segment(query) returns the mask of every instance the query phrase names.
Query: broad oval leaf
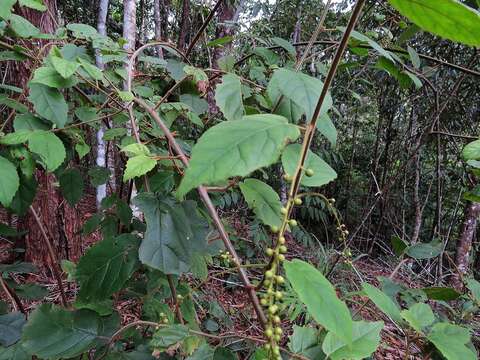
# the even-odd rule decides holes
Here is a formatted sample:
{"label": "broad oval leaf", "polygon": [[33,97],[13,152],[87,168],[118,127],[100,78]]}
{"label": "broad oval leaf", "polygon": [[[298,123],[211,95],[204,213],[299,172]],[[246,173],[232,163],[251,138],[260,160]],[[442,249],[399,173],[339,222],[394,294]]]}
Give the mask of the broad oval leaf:
{"label": "broad oval leaf", "polygon": [[64,88],[68,88],[73,86],[77,83],[77,79],[75,77],[63,78],[55,69],[51,67],[44,66],[36,69],[34,73],[33,79],[28,84],[42,84],[52,88],[56,88],[59,89]]}
{"label": "broad oval leaf", "polygon": [[266,225],[279,227],[281,224],[281,213],[280,213],[282,205],[278,195],[268,184],[256,179],[247,179],[239,185],[242,193],[249,206],[260,220]]}
{"label": "broad oval leaf", "polygon": [[448,323],[441,322],[435,324],[427,336],[427,338],[431,341],[447,360],[476,360],[477,356],[473,350],[466,346],[470,341],[470,334],[468,329],[460,326]]}
{"label": "broad oval leaf", "polygon": [[347,343],[352,342],[353,328],[353,323],[348,307],[337,296],[335,289],[322,273],[306,262],[296,259],[285,262],[285,267],[286,275],[294,290],[297,294],[299,298],[306,306],[309,312],[317,322],[328,330],[335,334]]}
{"label": "broad oval leaf", "polygon": [[480,13],[456,0],[388,0],[392,6],[418,26],[432,33],[451,40],[474,46],[480,46]]}
{"label": "broad oval leaf", "polygon": [[287,141],[293,141],[297,139],[300,133],[297,127],[287,123],[286,118],[276,115],[264,114],[245,116],[241,121],[223,122],[207,130],[201,137],[193,149],[190,162],[177,192],[177,197],[182,197],[193,188],[205,184],[210,184],[225,180],[232,176],[245,176],[260,168],[274,163],[278,158]]}
{"label": "broad oval leaf", "polygon": [[59,176],[59,181],[62,194],[67,201],[71,206],[75,205],[82,197],[84,188],[84,183],[83,178],[81,172],[77,169],[73,168],[65,171]]}
{"label": "broad oval leaf", "polygon": [[80,285],[80,290],[79,297],[81,301],[90,302],[104,300],[114,293],[120,290],[136,269],[138,265],[138,252],[139,240],[136,236],[129,234],[125,234],[114,238],[107,238],[97,243],[88,250],[86,254],[82,256],[76,268],[75,276]]}
{"label": "broad oval leaf", "polygon": [[377,348],[380,342],[380,332],[383,328],[383,321],[372,322],[360,321],[355,321],[353,324],[353,332],[352,343],[349,344],[332,332],[327,333],[327,334],[322,345],[322,349],[329,359],[336,360],[350,359],[357,360],[368,358]]}
{"label": "broad oval leaf", "polygon": [[68,120],[67,114],[68,112],[68,106],[62,94],[58,90],[42,84],[29,84],[30,91],[29,100],[33,103],[35,111],[41,116],[57,125],[58,128],[63,128]]}
{"label": "broad oval leaf", "polygon": [[363,283],[363,290],[370,300],[383,312],[393,320],[398,323],[402,323],[402,318],[400,312],[400,310],[396,304],[392,301],[390,297],[383,292],[377,288],[367,283]]}
{"label": "broad oval leaf", "polygon": [[423,290],[429,299],[436,300],[449,301],[454,300],[461,296],[461,293],[457,292],[454,288],[444,287],[429,287],[428,288],[424,288],[420,289]]}
{"label": "broad oval leaf", "polygon": [[51,304],[42,304],[36,308],[34,312],[30,315],[28,322],[25,326],[22,337],[22,345],[28,352],[37,356],[43,359],[50,359],[54,360],[62,358],[71,358],[85,351],[91,347],[98,334],[99,319],[95,312],[87,310],[69,311]]}
{"label": "broad oval leaf", "polygon": [[0,182],[0,202],[3,206],[8,207],[11,203],[19,187],[20,183],[18,174],[16,168],[10,161],[5,158],[0,156],[0,167],[1,171]]}
{"label": "broad oval leaf", "polygon": [[0,345],[7,347],[11,346],[15,343],[20,339],[23,326],[26,322],[25,315],[20,312],[12,312],[0,316]]}
{"label": "broad oval leaf", "polygon": [[411,306],[410,306],[408,310],[402,310],[401,315],[409,324],[412,328],[421,333],[425,328],[429,326],[434,322],[435,318],[432,310],[428,304],[422,303],[417,303]]}
{"label": "broad oval leaf", "polygon": [[[276,71],[272,77],[268,86],[267,91],[273,103],[277,102],[279,98],[278,92],[295,103],[300,108],[305,112],[307,118],[307,122],[311,121],[316,106],[323,87],[322,81],[308,75],[284,68]],[[329,93],[327,94],[320,111],[319,116],[323,116],[332,107],[332,99]]]}
{"label": "broad oval leaf", "polygon": [[126,167],[123,178],[124,181],[127,181],[135,177],[138,177],[144,175],[154,168],[157,162],[155,160],[148,156],[142,154],[130,158],[127,162]]}
{"label": "broad oval leaf", "polygon": [[64,79],[68,79],[69,78],[73,75],[80,65],[79,63],[70,61],[57,56],[52,56],[51,55],[50,60],[55,69]]}
{"label": "broad oval leaf", "polygon": [[[323,160],[317,155],[310,150],[309,151],[304,166],[306,168],[311,168],[314,172],[313,176],[309,177],[304,174],[302,177],[301,184],[305,186],[309,186],[316,187],[324,185],[334,180],[337,176],[336,172]],[[282,164],[287,174],[293,175],[295,173],[302,149],[302,145],[298,144],[294,144],[287,146],[282,155]]]}
{"label": "broad oval leaf", "polygon": [[433,241],[429,243],[419,243],[409,246],[406,251],[406,254],[413,258],[418,259],[428,259],[433,258],[437,256],[442,252],[443,248],[443,242],[438,242]]}
{"label": "broad oval leaf", "polygon": [[161,199],[150,193],[142,193],[135,198],[134,203],[143,211],[147,226],[139,251],[139,257],[141,262],[165,273],[178,275],[188,270],[195,254],[206,252],[207,243],[206,238],[208,231],[208,224],[197,213],[196,203],[192,201],[176,202],[170,199]]}
{"label": "broad oval leaf", "polygon": [[245,115],[245,111],[242,100],[242,90],[240,78],[233,74],[227,74],[222,77],[222,83],[216,87],[215,96],[215,101],[227,120],[240,120]]}
{"label": "broad oval leaf", "polygon": [[29,138],[28,146],[31,151],[39,156],[46,169],[50,172],[52,172],[58,168],[63,162],[66,156],[65,148],[62,142],[56,135],[51,132],[41,131],[34,131]]}
{"label": "broad oval leaf", "polygon": [[480,159],[480,140],[476,140],[474,141],[469,143],[464,147],[462,151],[462,155],[465,160],[476,160]]}

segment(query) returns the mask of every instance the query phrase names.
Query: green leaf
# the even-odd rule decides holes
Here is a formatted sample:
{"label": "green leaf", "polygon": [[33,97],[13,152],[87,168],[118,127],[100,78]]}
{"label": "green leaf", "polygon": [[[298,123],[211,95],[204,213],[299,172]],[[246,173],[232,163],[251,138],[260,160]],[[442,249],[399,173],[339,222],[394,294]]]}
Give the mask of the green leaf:
{"label": "green leaf", "polygon": [[6,20],[11,16],[11,12],[14,5],[17,1],[18,0],[5,0],[2,2],[2,6],[0,6],[0,18]]}
{"label": "green leaf", "polygon": [[[309,150],[304,166],[305,168],[314,170],[313,176],[309,177],[303,174],[301,182],[302,185],[307,186],[318,187],[326,184],[334,180],[337,176],[336,172],[324,161],[320,157]],[[295,172],[302,148],[302,144],[290,144],[284,151],[282,155],[282,164],[287,174],[293,175]]]}
{"label": "green leaf", "polygon": [[128,91],[122,91],[118,90],[117,93],[120,99],[125,102],[129,102],[133,100],[134,98],[134,96],[132,92]]}
{"label": "green leaf", "polygon": [[242,100],[242,91],[240,78],[233,74],[227,74],[222,77],[222,84],[217,85],[215,93],[215,101],[227,120],[240,120],[245,115],[245,111]]}
{"label": "green leaf", "polygon": [[476,301],[480,303],[480,283],[474,279],[472,278],[470,278],[466,280],[466,284],[468,288],[471,292],[473,297]]}
{"label": "green leaf", "polygon": [[480,46],[480,28],[478,25],[480,21],[480,13],[456,0],[389,0],[390,4],[400,12],[404,16],[423,29],[432,33],[453,41],[460,42],[472,46]]}
{"label": "green leaf", "polygon": [[422,288],[422,289],[425,293],[427,295],[428,299],[435,300],[449,301],[454,300],[461,296],[461,294],[454,289],[453,288],[445,287],[430,287],[426,288]]}
{"label": "green leaf", "polygon": [[224,36],[226,37],[219,38],[211,41],[206,44],[206,46],[211,47],[220,46],[229,43],[233,41],[233,36]]}
{"label": "green leaf", "polygon": [[31,360],[32,356],[25,351],[21,343],[22,342],[18,342],[14,345],[4,349],[0,348],[0,360]]}
{"label": "green leaf", "polygon": [[157,162],[153,159],[145,155],[139,155],[132,157],[127,161],[126,166],[125,173],[124,171],[123,181],[127,181],[135,177],[139,177],[144,175],[150,171],[155,167]]}
{"label": "green leaf", "polygon": [[51,304],[42,304],[35,309],[24,328],[22,339],[23,347],[29,352],[43,359],[50,359],[71,358],[89,349],[96,338],[99,324],[98,315],[94,312],[86,310],[73,311],[69,311]]}
{"label": "green leaf", "polygon": [[465,160],[479,160],[480,158],[480,140],[476,140],[472,142],[471,142],[464,147],[462,153],[462,155]]}
{"label": "green leaf", "polygon": [[177,197],[182,197],[191,189],[203,184],[211,184],[225,180],[232,176],[245,176],[258,169],[276,162],[287,140],[295,141],[299,135],[298,127],[287,123],[286,119],[277,115],[264,114],[245,116],[241,121],[223,122],[207,130],[200,138],[193,148],[190,162],[177,192]]}
{"label": "green leaf", "polygon": [[42,0],[19,0],[19,4],[26,7],[37,10],[42,12],[47,10],[47,7],[44,5]]}
{"label": "green leaf", "polygon": [[106,183],[108,180],[111,174],[109,169],[108,168],[100,167],[96,166],[98,167],[92,167],[88,172],[89,178],[90,176],[90,181],[93,186],[98,186]]}
{"label": "green leaf", "polygon": [[412,63],[416,69],[419,69],[421,65],[421,61],[419,56],[418,54],[412,47],[408,46],[407,45],[407,49]]}
{"label": "green leaf", "polygon": [[[288,69],[278,69],[273,75],[268,85],[267,91],[272,102],[275,103],[278,101],[278,97],[277,92],[291,100],[305,112],[308,123],[312,118],[318,99],[323,88],[323,83],[318,79],[305,74],[296,72]],[[329,93],[327,94],[320,111],[319,116],[325,115],[332,105],[332,99]]]}
{"label": "green leaf", "polygon": [[76,78],[72,77],[67,78],[63,78],[56,70],[51,67],[47,66],[43,66],[38,68],[35,70],[33,79],[28,84],[42,84],[50,87],[59,89],[64,88],[68,88],[74,86],[77,82]]}
{"label": "green leaf", "polygon": [[4,207],[8,207],[11,203],[20,185],[19,178],[16,168],[10,161],[5,158],[0,156],[0,167],[1,171],[0,182],[0,202]]}
{"label": "green leaf", "polygon": [[104,78],[102,71],[96,66],[88,62],[82,58],[79,58],[78,60],[83,69],[87,72],[89,76],[95,80],[103,80]]}
{"label": "green leaf", "polygon": [[293,334],[289,337],[289,341],[288,345],[290,350],[294,353],[304,355],[311,359],[322,359],[323,352],[319,343],[320,339],[319,338],[318,330],[308,327],[302,327],[295,325],[293,327]]}
{"label": "green leaf", "polygon": [[417,303],[411,306],[410,306],[408,310],[402,310],[401,315],[409,324],[415,330],[420,333],[427,327],[431,325],[434,321],[435,317],[429,305],[424,303]]}
{"label": "green leaf", "polygon": [[12,345],[20,339],[23,326],[26,322],[25,315],[20,312],[12,312],[4,315],[0,315],[0,345],[7,347]]}
{"label": "green leaf", "polygon": [[107,238],[97,243],[88,250],[85,255],[81,257],[76,269],[75,275],[80,285],[79,299],[84,302],[93,302],[107,299],[111,295],[120,290],[126,282],[131,276],[138,266],[138,252],[139,240],[136,236],[129,234],[125,234],[114,238]]}
{"label": "green leaf", "polygon": [[[350,35],[351,37],[363,42],[368,42],[369,46],[376,50],[380,55],[388,59],[393,62],[394,62],[394,60],[389,51],[386,50],[376,42],[363,34],[357,31],[353,30]],[[345,32],[346,27],[339,27],[337,28],[343,32]]]}
{"label": "green leaf", "polygon": [[239,185],[242,193],[249,206],[263,223],[267,225],[280,227],[281,223],[281,215],[280,211],[282,207],[279,196],[270,186],[259,180],[255,179],[247,179]]}
{"label": "green leaf", "polygon": [[402,318],[400,313],[400,309],[398,307],[389,296],[377,288],[367,283],[363,283],[363,290],[370,300],[383,312],[393,320],[399,324],[402,323]]}
{"label": "green leaf", "polygon": [[28,284],[24,284],[16,286],[15,285],[15,290],[18,296],[23,299],[30,300],[40,300],[47,296],[49,292],[47,288],[33,283],[26,283]]}
{"label": "green leaf", "polygon": [[477,358],[476,353],[464,344],[470,343],[470,335],[468,329],[453,324],[440,322],[434,325],[427,337],[431,341],[447,360],[476,360]]}
{"label": "green leaf", "polygon": [[433,258],[437,256],[442,252],[443,248],[443,243],[438,241],[433,241],[430,243],[419,243],[409,246],[406,251],[406,254],[415,259],[428,259]]}
{"label": "green leaf", "polygon": [[84,24],[72,23],[74,24],[70,24],[66,25],[66,28],[71,31],[72,31],[74,36],[80,38],[89,38],[97,36],[98,34],[97,30],[93,27],[89,25]]}
{"label": "green leaf", "polygon": [[289,54],[294,56],[296,55],[296,51],[294,46],[288,41],[282,38],[277,37],[273,37],[271,40],[273,43],[281,47],[286,50]]}
{"label": "green leaf", "polygon": [[79,170],[73,168],[65,171],[59,176],[59,181],[62,194],[69,204],[73,207],[82,197],[84,188],[84,184],[82,175]]}
{"label": "green leaf", "polygon": [[32,131],[39,130],[48,130],[49,128],[48,124],[43,121],[37,117],[27,113],[28,114],[21,114],[16,116],[14,120],[13,125],[15,131],[26,130]]}
{"label": "green leaf", "polygon": [[15,14],[11,14],[8,20],[10,21],[10,26],[12,29],[19,37],[26,38],[34,37],[40,34],[40,30],[26,19],[20,16]]}
{"label": "green leaf", "polygon": [[155,348],[155,349],[164,350],[168,349],[169,347],[178,343],[184,340],[189,334],[189,329],[184,325],[176,324],[168,327],[161,328],[154,333],[151,342],[151,346]]}
{"label": "green leaf", "polygon": [[64,162],[66,155],[65,148],[61,140],[52,132],[40,131],[34,131],[30,137],[28,144],[30,151],[38,155],[47,171],[52,172],[58,168]]}
{"label": "green leaf", "polygon": [[33,103],[35,111],[41,116],[53,122],[59,128],[63,128],[68,120],[67,114],[68,112],[68,106],[62,94],[57,89],[51,88],[41,84],[30,84],[30,91],[29,100]]}
{"label": "green leaf", "polygon": [[391,241],[394,253],[396,254],[394,255],[401,256],[404,252],[406,248],[407,250],[408,245],[404,240],[397,236],[392,236]]}
{"label": "green leaf", "polygon": [[328,115],[329,114],[325,114],[318,119],[316,127],[321,134],[324,135],[334,148],[336,146],[337,136],[337,131],[331,119]]}
{"label": "green leaf", "polygon": [[157,197],[150,193],[142,193],[135,198],[134,203],[144,212],[147,228],[139,252],[139,257],[141,262],[167,274],[180,274],[188,269],[195,254],[204,253],[207,246],[206,237],[209,229],[207,222],[198,216],[196,205],[194,201],[175,202],[167,198]]}
{"label": "green leaf", "polygon": [[10,264],[0,264],[0,273],[5,274],[22,274],[35,273],[38,271],[37,269],[33,264],[24,262],[16,262],[18,263]]}
{"label": "green leaf", "polygon": [[336,360],[350,359],[351,360],[363,359],[369,357],[377,348],[380,342],[380,332],[383,328],[383,322],[379,321],[375,322],[355,321],[353,324],[353,330],[352,343],[350,344],[346,343],[343,339],[339,337],[332,331],[327,334],[322,345],[322,349],[329,359]]}
{"label": "green leaf", "polygon": [[11,203],[10,207],[16,214],[21,216],[25,215],[28,210],[29,206],[31,205],[36,194],[37,187],[37,183],[34,176],[29,178],[22,175],[20,178],[20,185],[19,189],[16,193]]}
{"label": "green leaf", "polygon": [[28,141],[28,140],[32,134],[32,132],[28,130],[21,130],[13,132],[0,137],[0,144],[7,145],[15,145],[22,144]]}
{"label": "green leaf", "polygon": [[352,342],[353,328],[353,322],[349,311],[345,303],[338,299],[335,288],[332,285],[320,272],[311,265],[295,258],[294,260],[285,262],[285,267],[286,275],[294,290],[297,294],[299,298],[306,306],[308,311],[317,322],[328,330],[335,334],[348,343]]}

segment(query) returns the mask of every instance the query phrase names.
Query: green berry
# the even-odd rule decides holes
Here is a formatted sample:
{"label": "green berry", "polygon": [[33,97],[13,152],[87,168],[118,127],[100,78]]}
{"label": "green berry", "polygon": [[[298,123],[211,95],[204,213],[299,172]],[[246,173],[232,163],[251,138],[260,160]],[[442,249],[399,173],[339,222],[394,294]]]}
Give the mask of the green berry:
{"label": "green berry", "polygon": [[276,278],[276,282],[279,284],[283,284],[285,281],[283,277],[281,276],[277,276]]}
{"label": "green berry", "polygon": [[292,219],[290,220],[289,221],[289,225],[293,227],[297,226],[297,224],[298,224],[296,220]]}
{"label": "green berry", "polygon": [[274,226],[271,227],[271,231],[272,233],[276,233],[280,230],[279,229],[278,227],[274,225]]}
{"label": "green berry", "polygon": [[262,306],[266,306],[268,303],[267,299],[263,298],[260,300],[260,302]]}
{"label": "green berry", "polygon": [[276,347],[272,347],[272,351],[274,355],[280,355],[280,351],[278,347],[279,346],[274,346]]}
{"label": "green berry", "polygon": [[277,291],[275,294],[275,298],[279,300],[283,298],[283,293],[281,291]]}
{"label": "green berry", "polygon": [[285,245],[281,245],[279,248],[279,252],[282,253],[286,253],[288,249],[287,248]]}
{"label": "green berry", "polygon": [[271,338],[273,335],[273,330],[271,328],[267,328],[265,331],[265,335],[267,338]]}
{"label": "green berry", "polygon": [[265,277],[268,279],[272,278],[274,274],[272,270],[269,270],[265,272]]}
{"label": "green berry", "polygon": [[309,177],[310,177],[314,175],[314,173],[313,169],[309,168],[307,170],[306,168],[305,175]]}
{"label": "green berry", "polygon": [[279,254],[278,256],[278,260],[281,262],[285,261],[285,256],[283,254]]}
{"label": "green berry", "polygon": [[281,328],[280,327],[276,327],[274,330],[275,334],[277,335],[281,335],[283,332]]}
{"label": "green berry", "polygon": [[301,198],[298,198],[298,197],[294,199],[294,204],[297,205],[301,205],[302,203],[302,202]]}
{"label": "green berry", "polygon": [[270,315],[271,314],[275,314],[278,309],[278,306],[276,305],[271,305],[268,310],[269,310]]}
{"label": "green berry", "polygon": [[183,300],[183,296],[181,294],[177,294],[176,298],[178,299],[176,300]]}
{"label": "green berry", "polygon": [[274,250],[270,248],[267,248],[266,252],[267,256],[272,256],[274,254]]}
{"label": "green berry", "polygon": [[284,236],[281,236],[278,240],[279,244],[281,245],[285,244],[286,240]]}
{"label": "green berry", "polygon": [[283,177],[285,181],[290,182],[293,180],[293,177],[287,174],[286,173]]}
{"label": "green berry", "polygon": [[281,340],[281,335],[275,335],[274,338],[274,340],[278,342],[279,341]]}
{"label": "green berry", "polygon": [[280,211],[281,213],[281,214],[285,215],[289,212],[288,211],[285,207],[282,207]]}
{"label": "green berry", "polygon": [[164,318],[162,321],[162,323],[167,324],[169,322],[168,318]]}
{"label": "green berry", "polygon": [[281,318],[280,317],[276,315],[273,319],[274,323],[279,324],[281,322]]}

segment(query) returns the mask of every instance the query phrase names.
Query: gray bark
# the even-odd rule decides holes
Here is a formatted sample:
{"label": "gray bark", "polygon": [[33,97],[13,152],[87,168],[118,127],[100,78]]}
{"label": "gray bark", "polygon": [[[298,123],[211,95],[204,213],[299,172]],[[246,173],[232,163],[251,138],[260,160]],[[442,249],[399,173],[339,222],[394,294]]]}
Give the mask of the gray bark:
{"label": "gray bark", "polygon": [[[163,6],[163,1],[161,0],[154,0],[154,22],[155,40],[158,41],[162,41],[162,26],[161,5],[161,1]],[[158,57],[163,59],[163,50],[161,46],[157,46],[157,53]]]}

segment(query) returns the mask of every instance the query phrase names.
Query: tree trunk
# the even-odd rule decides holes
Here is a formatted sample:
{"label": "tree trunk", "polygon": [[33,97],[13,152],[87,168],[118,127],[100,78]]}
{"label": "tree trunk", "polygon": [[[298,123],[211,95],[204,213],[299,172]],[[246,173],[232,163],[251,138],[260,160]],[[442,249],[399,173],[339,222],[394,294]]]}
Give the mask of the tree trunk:
{"label": "tree trunk", "polygon": [[[78,213],[64,201],[55,184],[57,180],[54,175],[38,169],[35,174],[38,186],[35,198],[32,205],[38,214],[57,253],[57,258],[64,258],[77,259],[81,253],[81,239],[79,235],[80,225]],[[50,261],[40,228],[33,215],[29,213],[19,220],[17,226],[21,230],[27,230],[28,232],[24,239],[25,249],[25,260],[33,262],[43,269]],[[44,0],[43,2],[49,10],[41,12],[24,7],[16,7],[15,11],[40,29],[43,33],[54,33],[57,27],[57,8],[55,0]],[[35,66],[29,61],[15,62],[14,76],[12,83],[25,89],[27,83]],[[32,50],[38,50],[42,45],[31,43]]]}
{"label": "tree trunk", "polygon": [[[161,6],[163,6],[163,0],[154,0],[154,22],[155,40],[158,41],[162,41],[162,23]],[[157,46],[157,53],[158,57],[163,59],[163,50],[161,46]]]}
{"label": "tree trunk", "polygon": [[[97,141],[97,148],[96,165],[100,167],[105,167],[108,161],[106,155],[106,143],[103,138],[105,130],[105,128],[103,124],[98,131],[96,135]],[[98,32],[102,35],[106,36],[106,24],[107,16],[108,12],[109,0],[100,0],[98,15],[97,28]],[[99,209],[101,202],[107,195],[107,184],[102,184],[97,187],[96,191],[97,209]],[[99,51],[97,51],[96,56],[96,64],[99,68],[103,70],[104,66],[101,55]],[[113,166],[109,167],[111,171],[115,168]],[[113,171],[111,179],[115,179]],[[111,181],[112,185],[115,181]]]}
{"label": "tree trunk", "polygon": [[183,0],[182,5],[182,11],[180,27],[178,43],[178,47],[181,51],[185,50],[187,42],[187,36],[190,31],[191,31],[190,26],[191,28],[190,21],[190,0]]}
{"label": "tree trunk", "polygon": [[468,203],[465,210],[464,220],[456,248],[457,249],[455,261],[458,273],[453,278],[453,284],[458,289],[462,289],[462,278],[468,273],[470,260],[470,253],[475,232],[477,225],[477,221],[480,214],[480,203],[473,202],[475,203]]}

